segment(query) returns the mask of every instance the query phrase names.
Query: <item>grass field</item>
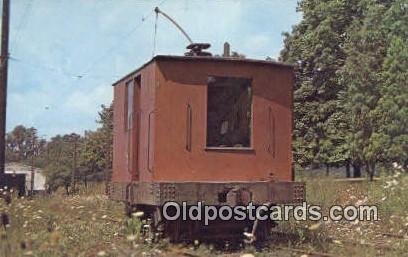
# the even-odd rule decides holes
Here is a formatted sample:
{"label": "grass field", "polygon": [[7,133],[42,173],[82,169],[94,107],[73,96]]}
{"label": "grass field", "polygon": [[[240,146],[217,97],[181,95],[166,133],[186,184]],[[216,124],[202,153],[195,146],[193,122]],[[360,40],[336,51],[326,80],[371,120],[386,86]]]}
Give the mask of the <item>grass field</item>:
{"label": "grass field", "polygon": [[136,217],[126,218],[123,214],[123,204],[107,200],[102,185],[95,185],[81,191],[78,195],[69,197],[58,193],[51,196],[37,196],[32,199],[23,199],[13,198],[9,206],[2,200],[0,206],[3,223],[8,219],[9,225],[0,227],[0,256],[8,257],[23,256],[217,256],[241,256],[245,254],[259,256],[408,256],[408,175],[395,172],[394,176],[383,177],[374,183],[362,182],[357,183],[335,182],[330,178],[319,176],[298,178],[307,182],[307,203],[320,204],[326,209],[334,204],[376,204],[379,208],[380,222],[323,222],[319,223],[305,222],[283,222],[276,228],[271,239],[260,247],[247,246],[240,249],[216,248],[209,244],[183,245],[170,244],[165,240],[157,244],[147,243],[139,233],[140,222]]}

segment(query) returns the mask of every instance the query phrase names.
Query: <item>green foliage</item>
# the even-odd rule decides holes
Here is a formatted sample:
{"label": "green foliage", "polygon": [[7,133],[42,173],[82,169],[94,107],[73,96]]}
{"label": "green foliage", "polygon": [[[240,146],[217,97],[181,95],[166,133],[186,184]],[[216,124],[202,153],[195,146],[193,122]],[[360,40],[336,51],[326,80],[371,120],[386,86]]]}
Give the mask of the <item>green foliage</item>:
{"label": "green foliage", "polygon": [[60,187],[64,187],[68,194],[72,183],[84,182],[86,184],[91,181],[99,181],[104,180],[112,168],[112,144],[113,122],[113,106],[106,107],[102,105],[97,122],[101,126],[95,131],[87,131],[84,136],[73,133],[64,135],[58,135],[52,138],[48,142],[44,139],[38,139],[36,128],[26,128],[21,125],[14,128],[14,130],[7,134],[7,140],[6,151],[7,161],[22,162],[26,162],[31,165],[42,168],[47,179],[47,183],[49,191],[55,191]]}
{"label": "green foliage", "polygon": [[360,15],[356,1],[324,1],[307,0],[299,2],[299,9],[303,14],[303,20],[294,27],[291,34],[285,33],[285,47],[281,53],[281,60],[295,64],[296,81],[294,99],[295,130],[294,131],[295,141],[294,145],[295,159],[298,163],[304,166],[312,164],[335,164],[343,161],[348,158],[345,135],[348,127],[345,110],[340,100],[341,93],[345,91],[337,73],[344,64],[345,58],[344,44],[346,39],[346,32],[355,16]]}
{"label": "green foliage", "polygon": [[68,194],[68,188],[71,184],[72,177],[73,171],[78,169],[77,162],[79,150],[79,146],[83,140],[80,135],[73,133],[66,135],[62,136],[58,135],[54,137],[48,142],[47,147],[47,164],[44,171],[47,178],[47,184],[50,190],[51,191],[55,191],[59,186],[64,186]]}
{"label": "green foliage", "polygon": [[99,113],[99,119],[97,122],[102,126],[95,131],[88,131],[85,133],[84,144],[81,150],[81,165],[86,168],[86,172],[85,177],[94,180],[106,179],[107,174],[111,171],[112,167],[113,124],[113,105],[107,107],[103,105],[101,107],[102,109]]}
{"label": "green foliage", "polygon": [[46,142],[45,139],[39,139],[37,131],[34,127],[27,128],[22,125],[18,125],[10,132],[6,134],[6,147],[5,151],[6,157],[6,162],[28,162],[31,157],[40,155],[44,151]]}
{"label": "green foliage", "polygon": [[[48,156],[48,164],[46,168],[47,180],[51,190],[56,190],[59,186],[64,186],[68,194],[68,189],[73,181],[79,182],[82,181],[86,186],[88,182],[105,180],[107,176],[112,168],[112,160],[113,106],[112,103],[109,107],[102,105],[97,122],[101,126],[95,131],[86,131],[84,137],[74,134],[53,137],[48,144],[49,155]],[[73,171],[75,175],[73,179]]]}
{"label": "green foliage", "polygon": [[380,91],[381,95],[374,113],[378,123],[378,129],[371,140],[371,152],[381,152],[381,158],[390,162],[396,162],[407,165],[408,159],[408,83],[408,10],[407,1],[399,0],[394,2],[386,13],[383,22],[383,29],[386,33],[388,46],[387,51],[382,67]]}
{"label": "green foliage", "polygon": [[296,79],[294,98],[295,127],[294,132],[294,153],[295,161],[302,166],[326,164],[330,165],[348,162],[357,168],[365,165],[368,173],[374,175],[376,162],[390,163],[394,161],[407,165],[408,117],[407,57],[408,33],[408,5],[406,0],[373,1],[363,0],[348,1],[344,0],[330,0],[326,1],[304,0],[299,2],[299,9],[303,14],[303,18],[299,24],[293,27],[292,33],[285,33],[284,47],[280,59],[294,64]]}
{"label": "green foliage", "polygon": [[377,162],[378,156],[378,152],[372,151],[371,142],[372,137],[377,129],[377,119],[375,118],[374,111],[380,96],[379,86],[381,83],[381,75],[382,64],[386,50],[386,42],[383,31],[381,27],[382,18],[387,8],[373,1],[361,1],[362,18],[354,21],[348,30],[348,38],[345,45],[345,50],[347,57],[344,66],[341,71],[341,75],[343,82],[347,87],[345,105],[350,117],[350,132],[347,137],[350,148],[350,155],[353,162],[360,165],[365,164],[370,175],[373,175],[373,169],[368,169]]}

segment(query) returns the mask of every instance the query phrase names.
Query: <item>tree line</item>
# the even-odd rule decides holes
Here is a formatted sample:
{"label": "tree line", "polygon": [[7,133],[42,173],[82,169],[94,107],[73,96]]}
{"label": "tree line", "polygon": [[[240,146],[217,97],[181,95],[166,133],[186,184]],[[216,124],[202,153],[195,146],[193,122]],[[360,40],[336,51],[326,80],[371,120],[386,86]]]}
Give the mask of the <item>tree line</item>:
{"label": "tree line", "polygon": [[[346,166],[346,176],[360,177],[364,168],[371,180],[379,168],[387,169],[394,163],[407,167],[408,161],[408,0],[301,0],[298,5],[298,11],[302,13],[302,20],[288,33],[284,33],[284,47],[280,55],[280,60],[294,65],[295,73],[294,98],[294,132],[293,149],[295,164],[304,167],[321,167]],[[113,111],[111,106],[102,106],[97,122],[101,125],[96,131],[88,131],[82,136],[75,133],[55,136],[49,140],[39,137],[36,129],[18,126],[6,136],[6,160],[26,163],[43,168],[51,191],[63,186],[67,191],[76,181],[84,183],[105,180],[112,170],[112,149]]]}
{"label": "tree line", "polygon": [[351,176],[349,166],[353,167],[353,177],[360,177],[363,168],[372,180],[378,167],[386,169],[394,162],[407,168],[408,162],[408,8],[408,0],[301,0],[298,5],[298,10],[303,16],[299,24],[295,25],[290,33],[284,33],[284,48],[281,52],[280,60],[294,64],[296,81],[294,88],[294,158],[296,163],[304,167],[309,166],[316,167],[347,166],[347,176]]}
{"label": "tree line", "polygon": [[41,168],[47,178],[47,187],[50,192],[57,190],[60,187],[64,187],[67,194],[75,190],[75,183],[82,183],[86,186],[89,181],[105,181],[111,172],[112,166],[112,142],[113,120],[113,105],[107,106],[102,105],[98,115],[97,123],[100,125],[95,131],[86,131],[84,135],[74,133],[62,135],[57,135],[48,140],[38,135],[38,131],[33,127],[26,128],[22,125],[17,126],[10,132],[6,136],[6,162],[17,162],[24,163],[28,165]]}

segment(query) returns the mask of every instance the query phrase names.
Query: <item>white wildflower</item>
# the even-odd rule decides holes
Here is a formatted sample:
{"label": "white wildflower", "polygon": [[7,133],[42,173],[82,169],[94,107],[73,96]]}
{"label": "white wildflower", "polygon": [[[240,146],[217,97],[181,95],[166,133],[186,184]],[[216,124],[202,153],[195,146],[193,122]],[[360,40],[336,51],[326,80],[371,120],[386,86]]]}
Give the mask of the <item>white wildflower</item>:
{"label": "white wildflower", "polygon": [[252,233],[247,232],[243,232],[244,236],[249,237],[253,236],[252,235]]}
{"label": "white wildflower", "polygon": [[308,227],[310,231],[311,230],[317,230],[321,225],[321,223],[317,223],[313,224]]}
{"label": "white wildflower", "polygon": [[104,251],[99,251],[97,254],[97,256],[105,256],[106,254],[106,252]]}
{"label": "white wildflower", "polygon": [[142,217],[144,214],[144,212],[140,211],[138,212],[132,213],[132,216],[138,218]]}
{"label": "white wildflower", "polygon": [[[240,257],[254,257],[254,255],[249,253],[244,254],[240,255]],[[306,256],[307,256],[307,255],[306,254]]]}
{"label": "white wildflower", "polygon": [[393,175],[393,177],[398,178],[401,174],[402,173],[398,171],[394,173],[396,174]]}
{"label": "white wildflower", "polygon": [[129,235],[125,238],[129,241],[135,241],[137,238],[137,236],[133,234],[131,235]]}
{"label": "white wildflower", "polygon": [[363,199],[358,200],[355,204],[355,206],[359,206],[365,203],[367,203],[365,202],[369,199],[366,197]]}

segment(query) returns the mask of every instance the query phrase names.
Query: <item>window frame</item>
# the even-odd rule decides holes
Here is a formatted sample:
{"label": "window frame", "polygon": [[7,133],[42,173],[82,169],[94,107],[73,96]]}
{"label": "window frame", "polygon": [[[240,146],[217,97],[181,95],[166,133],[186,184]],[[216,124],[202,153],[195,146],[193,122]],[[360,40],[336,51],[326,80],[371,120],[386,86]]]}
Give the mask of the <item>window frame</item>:
{"label": "window frame", "polygon": [[[222,75],[208,75],[207,77],[205,105],[206,105],[205,110],[205,126],[204,151],[231,152],[246,152],[250,153],[254,152],[253,139],[253,122],[254,118],[253,105],[253,78],[251,77],[234,76]],[[248,80],[249,84],[250,92],[250,110],[249,133],[249,146],[239,147],[233,147],[235,146],[230,147],[208,146],[208,106],[208,90],[210,86],[210,81],[214,78],[222,78],[239,79],[243,79]]]}
{"label": "window frame", "polygon": [[[135,83],[134,78],[131,79],[125,82],[125,96],[124,114],[124,130],[127,131],[131,130],[133,126],[133,120],[132,120],[134,112],[134,97]],[[129,107],[129,86],[132,86],[132,100],[131,107]],[[131,110],[131,114],[129,117],[129,110]]]}

